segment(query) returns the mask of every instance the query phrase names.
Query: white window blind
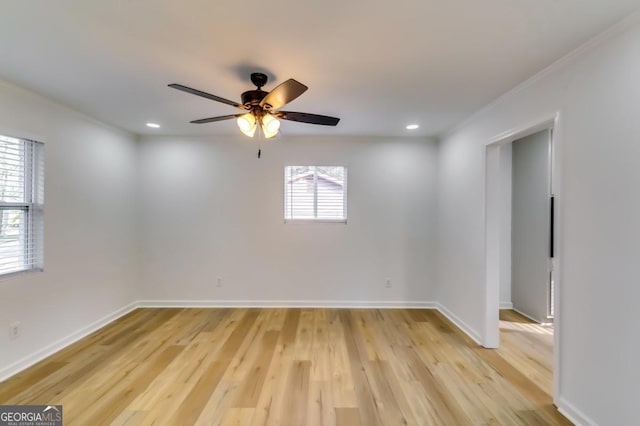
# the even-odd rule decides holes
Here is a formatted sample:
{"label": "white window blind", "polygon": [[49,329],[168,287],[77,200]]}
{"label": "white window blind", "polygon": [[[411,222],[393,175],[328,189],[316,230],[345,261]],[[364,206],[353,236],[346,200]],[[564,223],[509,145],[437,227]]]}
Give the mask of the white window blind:
{"label": "white window blind", "polygon": [[345,222],[347,218],[346,199],[347,189],[346,190],[347,178],[346,168],[341,166],[286,166],[285,171],[285,220],[307,220]]}
{"label": "white window blind", "polygon": [[43,270],[43,252],[44,174],[44,147],[42,143],[9,137],[0,136],[0,276],[28,270]]}

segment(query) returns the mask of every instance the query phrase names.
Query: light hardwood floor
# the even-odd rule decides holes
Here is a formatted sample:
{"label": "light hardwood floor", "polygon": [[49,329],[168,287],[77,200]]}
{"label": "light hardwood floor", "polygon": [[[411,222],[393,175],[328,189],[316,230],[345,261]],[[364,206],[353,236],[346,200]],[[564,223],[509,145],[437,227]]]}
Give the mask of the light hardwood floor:
{"label": "light hardwood floor", "polygon": [[553,326],[540,325],[511,310],[502,310],[500,314],[500,324],[501,334],[500,347],[497,351],[503,358],[521,372],[547,394],[552,396],[553,384],[553,373],[552,369],[553,357]]}
{"label": "light hardwood floor", "polygon": [[551,341],[549,332],[512,313],[502,313],[502,348],[496,351],[480,348],[435,310],[250,309],[140,309],[0,384],[0,404],[63,404],[65,425],[139,425],[156,424],[179,425],[256,425],[269,424],[300,425],[483,425],[487,424],[520,425],[571,424],[554,409],[551,399]]}

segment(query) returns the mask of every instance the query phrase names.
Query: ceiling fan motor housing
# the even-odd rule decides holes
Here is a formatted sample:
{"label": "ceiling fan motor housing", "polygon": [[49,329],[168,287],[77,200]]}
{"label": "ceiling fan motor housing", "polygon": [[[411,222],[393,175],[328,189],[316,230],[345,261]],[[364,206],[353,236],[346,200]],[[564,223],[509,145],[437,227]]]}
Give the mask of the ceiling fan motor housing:
{"label": "ceiling fan motor housing", "polygon": [[262,100],[268,93],[259,89],[254,90],[249,90],[241,94],[242,105],[254,107],[258,106]]}

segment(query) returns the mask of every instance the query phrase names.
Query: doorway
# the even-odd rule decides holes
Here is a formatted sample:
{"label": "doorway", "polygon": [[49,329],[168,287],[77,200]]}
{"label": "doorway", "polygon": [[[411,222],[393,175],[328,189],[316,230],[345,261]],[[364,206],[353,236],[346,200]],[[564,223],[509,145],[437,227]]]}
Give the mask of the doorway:
{"label": "doorway", "polygon": [[[515,366],[535,383],[542,390],[551,396],[553,391],[553,307],[552,298],[553,288],[552,265],[553,251],[552,220],[551,163],[552,129],[544,129],[500,147],[504,178],[511,177],[511,194],[506,193],[509,185],[505,189],[505,219],[510,218],[510,241],[505,241],[505,245],[510,245],[510,253],[506,253],[504,261],[504,276],[499,285],[506,287],[500,289],[500,345],[498,352],[509,363]],[[510,271],[506,270],[510,262]]]}
{"label": "doorway", "polygon": [[[488,141],[485,152],[486,189],[485,208],[486,236],[486,272],[485,329],[483,345],[488,348],[498,348],[503,342],[511,348],[514,342],[500,341],[507,333],[514,337],[520,332],[545,339],[549,350],[543,355],[551,371],[547,381],[552,383],[547,391],[555,401],[559,391],[561,313],[559,309],[559,282],[561,243],[556,237],[561,227],[559,211],[562,198],[560,192],[561,161],[560,138],[560,117],[558,113],[549,118],[541,120],[531,125],[503,133]],[[523,165],[532,165],[526,160],[533,155],[535,160],[547,167],[537,168],[540,178],[534,186]],[[528,185],[537,188],[535,198],[525,197],[522,191]],[[525,214],[535,210],[536,214],[533,219]],[[535,140],[539,140],[538,149],[534,148]],[[534,346],[543,347],[538,341]],[[538,284],[532,289],[532,281]],[[535,221],[535,226],[526,221]],[[524,314],[515,313],[514,308]],[[521,359],[527,359],[526,353]],[[514,196],[514,189],[519,193]]]}

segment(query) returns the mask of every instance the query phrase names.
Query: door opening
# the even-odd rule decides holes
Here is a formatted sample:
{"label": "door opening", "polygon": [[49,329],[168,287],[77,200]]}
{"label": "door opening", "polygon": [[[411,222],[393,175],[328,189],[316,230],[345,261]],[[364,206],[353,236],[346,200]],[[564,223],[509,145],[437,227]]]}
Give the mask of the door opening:
{"label": "door opening", "polygon": [[[503,345],[514,353],[528,348],[539,349],[537,354],[519,353],[519,359],[545,359],[534,375],[542,380],[537,384],[555,398],[559,394],[560,344],[561,313],[558,308],[560,283],[558,279],[561,263],[558,236],[562,223],[558,222],[561,197],[559,181],[561,162],[558,133],[561,117],[556,113],[553,117],[524,128],[503,133],[490,140],[486,146],[486,196],[485,200],[486,242],[486,299],[484,347],[499,349]],[[538,139],[537,147],[526,144]],[[528,338],[535,341],[526,343]]]}

